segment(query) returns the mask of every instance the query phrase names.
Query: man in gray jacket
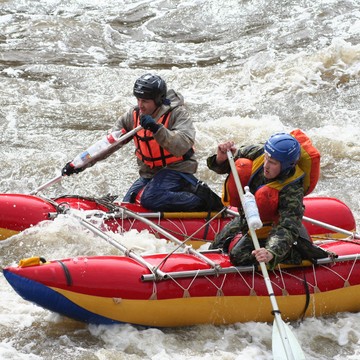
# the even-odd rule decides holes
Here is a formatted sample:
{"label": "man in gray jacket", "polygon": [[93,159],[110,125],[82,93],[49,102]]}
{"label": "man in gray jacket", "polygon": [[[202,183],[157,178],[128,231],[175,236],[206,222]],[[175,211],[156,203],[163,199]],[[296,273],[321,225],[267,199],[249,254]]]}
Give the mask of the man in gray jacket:
{"label": "man in gray jacket", "polygon": [[[197,170],[198,164],[194,155],[195,129],[192,121],[184,105],[184,97],[173,90],[168,90],[165,82],[159,75],[144,74],[134,82],[133,94],[137,99],[137,105],[130,109],[117,120],[112,131],[121,130],[126,133],[141,125],[142,127],[133,137],[138,164],[140,177],[134,182],[124,197],[123,202],[139,202],[142,206],[155,211],[190,211],[214,209],[214,204],[209,205],[209,196],[206,192],[211,190],[198,181],[194,175]],[[63,170],[63,175],[70,175],[80,169],[75,170],[67,163]],[[221,204],[215,198],[215,208],[220,208]]]}

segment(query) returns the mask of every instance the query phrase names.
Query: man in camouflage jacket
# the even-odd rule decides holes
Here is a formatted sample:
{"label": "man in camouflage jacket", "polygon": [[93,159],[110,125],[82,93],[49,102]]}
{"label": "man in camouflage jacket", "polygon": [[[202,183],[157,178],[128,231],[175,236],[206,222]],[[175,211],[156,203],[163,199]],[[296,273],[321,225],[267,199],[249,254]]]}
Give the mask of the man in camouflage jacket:
{"label": "man in camouflage jacket", "polygon": [[[273,268],[279,263],[285,263],[300,264],[302,259],[300,254],[294,246],[300,236],[300,231],[302,227],[302,218],[304,210],[303,201],[304,193],[303,182],[302,179],[291,183],[279,191],[279,195],[278,212],[279,218],[278,222],[273,224],[270,232],[265,239],[258,238],[261,247],[260,251],[254,250],[254,246],[250,234],[245,234],[238,243],[234,246],[230,252],[230,259],[233,264],[237,266],[243,266],[255,264],[258,261],[263,261]],[[218,146],[217,154],[212,156],[207,159],[207,164],[209,168],[219,174],[227,174],[231,171],[229,162],[226,155],[227,150],[231,150],[234,155],[234,161],[238,158],[245,158],[253,160],[264,154],[264,145],[258,145],[244,146],[237,150],[232,142],[227,142]],[[235,218],[234,219],[218,233],[211,248],[222,248],[226,253],[230,241],[240,232],[247,232],[245,217]],[[265,160],[264,171],[258,171],[254,176],[249,186],[253,195],[258,188],[274,180],[274,178],[268,179],[265,175],[266,160]],[[280,182],[293,174],[295,170],[295,165],[287,171],[280,173],[275,179]],[[243,210],[239,209],[240,215]]]}

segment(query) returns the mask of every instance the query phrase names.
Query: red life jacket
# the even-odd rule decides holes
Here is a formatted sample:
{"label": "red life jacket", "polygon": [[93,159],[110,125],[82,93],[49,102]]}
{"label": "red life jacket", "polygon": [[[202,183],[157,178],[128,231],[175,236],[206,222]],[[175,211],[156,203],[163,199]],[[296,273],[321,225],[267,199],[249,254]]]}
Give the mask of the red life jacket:
{"label": "red life jacket", "polygon": [[[185,160],[187,154],[183,156],[177,157],[173,155],[168,151],[159,145],[153,136],[153,134],[150,130],[140,129],[134,136],[134,141],[136,149],[136,155],[140,160],[151,168],[158,167],[164,167],[169,164]],[[171,112],[167,112],[158,119],[157,123],[161,124],[167,128],[169,124],[169,120]],[[140,118],[138,110],[134,110],[133,115],[134,124],[134,128],[140,125]]]}

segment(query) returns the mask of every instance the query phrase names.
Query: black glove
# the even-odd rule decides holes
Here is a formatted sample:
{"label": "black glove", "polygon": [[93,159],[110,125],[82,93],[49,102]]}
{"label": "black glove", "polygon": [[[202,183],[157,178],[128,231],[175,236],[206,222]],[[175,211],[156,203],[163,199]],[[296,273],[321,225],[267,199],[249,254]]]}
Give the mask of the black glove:
{"label": "black glove", "polygon": [[63,168],[61,172],[62,176],[69,176],[75,173],[76,174],[83,171],[85,169],[83,168],[79,168],[75,169],[71,162],[68,162]]}
{"label": "black glove", "polygon": [[154,119],[149,115],[142,115],[140,118],[140,123],[141,125],[144,129],[152,131],[154,133],[156,133],[160,126],[160,125],[156,123]]}

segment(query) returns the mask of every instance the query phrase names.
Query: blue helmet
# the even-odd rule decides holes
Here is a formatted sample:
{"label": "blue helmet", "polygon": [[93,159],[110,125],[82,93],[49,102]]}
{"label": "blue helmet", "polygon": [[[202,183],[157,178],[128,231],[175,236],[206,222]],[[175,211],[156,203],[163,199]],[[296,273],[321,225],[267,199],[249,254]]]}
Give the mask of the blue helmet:
{"label": "blue helmet", "polygon": [[135,81],[133,92],[134,96],[141,99],[150,99],[154,100],[156,105],[159,106],[163,104],[163,102],[166,98],[167,91],[167,87],[165,81],[159,76],[148,73],[143,75]]}
{"label": "blue helmet", "polygon": [[294,137],[289,134],[285,133],[278,133],[273,135],[269,138],[265,144],[264,150],[268,155],[281,163],[281,174],[295,167],[296,164],[300,157],[301,153],[301,148],[299,143]]}

